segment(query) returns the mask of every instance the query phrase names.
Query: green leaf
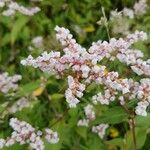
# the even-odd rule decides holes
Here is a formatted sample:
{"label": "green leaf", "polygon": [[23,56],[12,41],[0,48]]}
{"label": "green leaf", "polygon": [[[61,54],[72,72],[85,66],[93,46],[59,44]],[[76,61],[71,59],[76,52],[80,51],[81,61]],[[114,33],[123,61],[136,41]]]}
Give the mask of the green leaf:
{"label": "green leaf", "polygon": [[56,94],[52,94],[51,97],[52,100],[58,100],[63,98],[64,96],[64,94],[54,93]]}
{"label": "green leaf", "polygon": [[76,130],[76,131],[79,135],[85,139],[86,139],[87,135],[87,128],[85,127],[78,127]]}
{"label": "green leaf", "polygon": [[61,144],[57,143],[58,144],[52,144],[48,143],[45,139],[44,144],[45,147],[44,150],[60,150],[61,148]]}
{"label": "green leaf", "polygon": [[88,148],[88,150],[108,150],[108,149],[107,145],[104,145],[104,143],[102,141],[99,137],[100,136],[96,136],[95,134],[90,134],[89,138],[87,142]]}
{"label": "green leaf", "polygon": [[69,111],[68,112],[71,117],[77,117],[78,113],[78,108],[77,107],[75,108],[69,109]]}
{"label": "green leaf", "polygon": [[123,144],[124,146],[124,142],[122,138],[117,138],[104,142],[107,144],[116,146],[120,146],[120,148]]}
{"label": "green leaf", "polygon": [[15,144],[9,147],[4,147],[3,150],[19,150],[23,149],[25,149],[23,150],[28,149],[28,145],[25,145]]}
{"label": "green leaf", "polygon": [[125,135],[126,142],[125,143],[125,144],[127,148],[125,149],[130,150],[134,147],[132,147],[133,141],[132,132],[131,131],[127,131]]}
{"label": "green leaf", "polygon": [[147,134],[147,136],[144,146],[141,148],[144,150],[149,150],[150,144],[150,134]]}
{"label": "green leaf", "polygon": [[16,21],[13,26],[11,33],[11,44],[14,44],[16,40],[18,35],[21,31],[21,30],[26,24],[29,20],[29,17],[24,16],[20,16]]}
{"label": "green leaf", "polygon": [[143,126],[150,126],[150,113],[148,113],[148,115],[146,117],[142,116],[136,116],[136,126],[142,127]]}
{"label": "green leaf", "polygon": [[9,43],[10,41],[10,33],[6,33],[2,39],[1,45],[3,46]]}
{"label": "green leaf", "polygon": [[136,128],[136,137],[137,149],[143,148],[142,147],[144,144],[146,140],[147,131],[146,128]]}
{"label": "green leaf", "polygon": [[94,124],[97,123],[95,124],[100,123],[106,123],[113,124],[120,123],[124,121],[127,121],[128,119],[128,114],[124,111],[122,107],[117,106],[113,106],[115,107],[110,108],[102,113],[102,115],[95,120],[94,123]]}
{"label": "green leaf", "polygon": [[[136,126],[135,130],[136,144],[136,148],[138,149],[142,148],[142,147],[144,144],[146,140],[146,136],[147,132],[146,134],[147,130],[144,128],[137,128]],[[133,147],[133,135],[131,131],[128,131],[125,136],[126,138],[126,145],[128,149],[129,150],[131,150]]]}
{"label": "green leaf", "polygon": [[36,89],[40,86],[40,81],[34,81],[36,82],[31,82],[24,85],[20,87],[16,95],[23,96],[25,94],[30,94]]}

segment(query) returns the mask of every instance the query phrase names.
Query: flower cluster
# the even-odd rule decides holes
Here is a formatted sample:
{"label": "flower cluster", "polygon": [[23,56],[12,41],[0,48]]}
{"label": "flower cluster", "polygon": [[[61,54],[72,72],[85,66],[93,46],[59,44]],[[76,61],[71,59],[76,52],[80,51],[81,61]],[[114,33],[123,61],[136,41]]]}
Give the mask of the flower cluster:
{"label": "flower cluster", "polygon": [[56,75],[58,78],[58,74],[59,75],[63,74],[63,72],[66,68],[67,70],[68,65],[65,65],[59,61],[60,59],[60,52],[54,52],[52,51],[48,54],[47,52],[43,52],[41,56],[40,56],[36,59],[34,59],[31,55],[29,56],[28,57],[26,60],[22,60],[21,63],[21,64],[26,65],[32,66],[36,68],[40,67],[39,68],[44,72],[47,72],[51,74],[52,75]]}
{"label": "flower cluster", "polygon": [[15,14],[16,12],[20,12],[20,13],[28,16],[32,16],[36,13],[40,11],[40,8],[39,7],[27,8],[21,5],[16,2],[15,2],[8,0],[4,0],[0,1],[0,7],[2,7],[6,6],[8,8],[1,13],[5,16],[11,16]]}
{"label": "flower cluster", "polygon": [[[6,139],[0,139],[0,146],[1,150],[4,146],[8,147],[16,143],[17,142],[22,145],[23,144],[29,144],[29,145],[31,149],[42,150],[44,149],[44,141],[43,143],[41,136],[42,138],[43,133],[42,131],[38,131],[36,132],[35,128],[34,128],[29,124],[23,121],[20,121],[16,118],[11,118],[10,122],[10,126],[12,127],[14,131],[12,132],[11,136]],[[48,142],[52,143],[56,143],[60,140],[59,139],[56,132],[53,132],[52,130],[48,129],[46,129],[45,132],[45,137],[48,141]],[[51,132],[47,132],[50,130]]]}
{"label": "flower cluster", "polygon": [[32,40],[32,43],[35,48],[39,48],[43,47],[43,37],[41,36],[36,36],[38,37],[34,37]]}
{"label": "flower cluster", "polygon": [[108,128],[108,124],[101,123],[103,124],[99,124],[98,126],[93,126],[92,129],[93,132],[98,134],[101,139],[103,139],[107,128]]}
{"label": "flower cluster", "polygon": [[148,6],[146,2],[146,0],[139,0],[139,2],[136,2],[133,7],[133,9],[127,8],[125,7],[122,11],[118,12],[116,11],[118,10],[112,11],[111,12],[111,19],[118,18],[125,16],[131,18],[129,19],[133,19],[135,17],[133,16],[140,15],[144,15],[146,12],[148,8]]}
{"label": "flower cluster", "polygon": [[[54,29],[57,31],[56,37],[62,43],[64,53],[50,51],[49,55],[46,51],[40,56],[35,59],[30,55],[27,59],[20,61],[24,65],[32,66],[36,68],[40,68],[42,71],[47,72],[58,77],[62,77],[66,74],[68,74],[68,88],[65,93],[66,99],[70,107],[76,107],[77,103],[79,103],[79,98],[83,97],[83,92],[85,89],[87,84],[94,82],[104,86],[104,93],[99,93],[93,97],[93,102],[97,103],[98,101],[102,104],[108,104],[116,99],[119,99],[120,103],[124,105],[125,99],[130,100],[134,98],[137,98],[142,101],[142,97],[139,97],[137,90],[142,86],[143,88],[143,81],[147,80],[146,78],[141,80],[140,82],[137,82],[132,79],[128,78],[122,79],[120,78],[118,73],[113,71],[109,72],[105,66],[99,65],[99,62],[105,58],[111,60],[109,61],[113,61],[116,59],[130,66],[133,71],[139,75],[145,75],[150,76],[150,65],[149,60],[142,60],[143,54],[140,50],[138,50],[131,48],[132,44],[138,41],[147,39],[147,34],[142,31],[136,31],[135,33],[127,35],[126,39],[118,39],[112,38],[109,42],[105,41],[100,41],[93,43],[91,47],[87,50],[79,45],[70,33],[69,30],[58,26]],[[143,90],[143,94],[147,94],[147,90]],[[118,92],[123,94],[118,98]],[[150,85],[147,81],[148,86]],[[83,122],[85,123],[85,119]]]}
{"label": "flower cluster", "polygon": [[89,104],[84,108],[84,109],[86,117],[86,118],[90,120],[90,121],[95,119],[95,112],[93,110],[93,106]]}
{"label": "flower cluster", "polygon": [[58,133],[51,130],[52,129],[46,128],[45,130],[46,136],[45,134],[45,138],[48,142],[53,144],[58,143],[59,140]]}
{"label": "flower cluster", "polygon": [[99,102],[102,104],[110,105],[109,104],[110,102],[115,100],[115,93],[110,93],[112,92],[108,89],[107,88],[104,92],[104,96],[100,91],[96,96],[95,94],[92,98],[93,103],[96,104]]}
{"label": "flower cluster", "polygon": [[[123,10],[118,12],[117,10],[113,11],[111,11],[110,21],[112,25],[112,32],[114,33],[127,35],[129,33],[130,23],[132,18],[132,20],[137,16],[141,16],[145,14],[147,12],[148,8],[148,3],[147,5],[146,0],[139,0],[139,2],[136,2],[131,10],[131,8],[129,8],[125,7]],[[127,20],[130,19],[130,21]]]}
{"label": "flower cluster", "polygon": [[1,73],[0,76],[0,91],[4,93],[8,93],[10,89],[11,90],[16,90],[18,87],[17,83],[20,79],[21,80],[22,77],[20,75],[8,76],[8,74],[6,71],[5,73]]}
{"label": "flower cluster", "polygon": [[17,111],[21,111],[22,109],[30,106],[30,102],[28,101],[29,100],[24,97],[23,97],[21,98],[18,100],[16,100],[18,101],[14,103],[8,110],[8,111],[12,113],[16,113]]}
{"label": "flower cluster", "polygon": [[135,15],[142,15],[146,13],[148,6],[146,2],[146,0],[139,0],[139,2],[135,3],[134,6],[134,11]]}
{"label": "flower cluster", "polygon": [[[78,82],[79,81],[73,80],[75,79],[71,76],[68,76],[68,84],[69,88],[67,89],[65,93],[66,99],[66,100],[68,103],[70,107],[76,107],[77,103],[79,103],[79,99],[78,98],[80,98],[83,96],[83,93],[82,93],[85,89],[85,85]],[[77,98],[75,97],[79,97]]]}
{"label": "flower cluster", "polygon": [[93,106],[90,104],[88,104],[88,105],[84,107],[84,111],[85,113],[86,119],[80,119],[77,124],[79,126],[84,126],[88,127],[90,121],[95,120],[95,114]]}
{"label": "flower cluster", "polygon": [[138,102],[138,104],[136,108],[136,114],[144,116],[147,116],[147,114],[146,110],[149,105],[150,101],[150,79],[146,78],[147,79],[141,79],[140,83],[142,83],[137,87],[136,94],[137,92],[137,97],[143,101]]}
{"label": "flower cluster", "polygon": [[138,104],[135,109],[135,113],[138,115],[145,116],[147,116],[147,114],[146,110],[149,105],[149,102],[147,101],[140,101],[142,102],[138,102]]}
{"label": "flower cluster", "polygon": [[135,31],[135,32],[136,33],[130,34],[124,39],[121,38],[117,40],[118,39],[112,38],[109,42],[103,41],[98,41],[92,44],[92,45],[89,49],[89,53],[91,53],[92,59],[96,61],[99,61],[103,59],[103,58],[107,58],[111,61],[113,61],[116,59],[120,60],[119,61],[131,66],[131,69],[136,73],[139,75],[143,75],[142,74],[146,75],[150,75],[150,69],[149,60],[145,61],[142,60],[143,54],[141,51],[134,49],[131,48],[131,45],[141,40],[142,41],[146,40],[147,39],[147,35],[145,32],[141,31]]}
{"label": "flower cluster", "polygon": [[132,9],[128,8],[125,7],[122,12],[124,16],[129,17],[131,19],[135,18],[134,17],[134,11]]}
{"label": "flower cluster", "polygon": [[79,126],[83,126],[88,127],[89,123],[89,120],[87,119],[80,119],[77,124]]}
{"label": "flower cluster", "polygon": [[[90,122],[94,120],[95,120],[96,116],[95,112],[94,111],[94,107],[90,104],[88,104],[88,105],[84,107],[84,110],[86,118],[84,119],[80,119],[77,124],[79,126],[83,126],[88,127]],[[97,126],[92,126],[92,132],[97,133],[98,133],[99,137],[102,139],[104,136],[106,132],[106,129],[110,126],[107,124],[101,123],[103,124],[101,124]]]}
{"label": "flower cluster", "polygon": [[146,79],[141,79],[140,82],[140,84],[137,88],[137,95],[139,99],[141,99],[146,100],[150,102],[150,79],[148,78],[144,78]]}

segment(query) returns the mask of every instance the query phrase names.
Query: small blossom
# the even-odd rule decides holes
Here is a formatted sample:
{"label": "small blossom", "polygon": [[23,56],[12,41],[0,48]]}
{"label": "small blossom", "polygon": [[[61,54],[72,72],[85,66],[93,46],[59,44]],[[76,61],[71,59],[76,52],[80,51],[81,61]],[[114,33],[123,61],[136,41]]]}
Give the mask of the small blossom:
{"label": "small blossom", "polygon": [[81,119],[83,120],[79,120],[77,124],[79,126],[83,126],[88,127],[89,121],[88,119]]}
{"label": "small blossom", "polygon": [[48,142],[53,144],[58,143],[59,140],[57,132],[55,132],[50,129],[45,129],[45,134],[46,132],[45,138]]}
{"label": "small blossom", "polygon": [[138,103],[138,104],[135,109],[136,109],[135,112],[137,115],[146,116],[147,116],[147,114],[146,110],[149,105],[150,104],[146,101],[141,102],[143,101],[139,102]]}
{"label": "small blossom", "polygon": [[[2,139],[0,139],[0,149],[1,149],[5,146],[9,147],[10,146],[11,146],[17,142],[18,143],[21,145],[24,144],[29,144],[30,148],[33,149],[40,150],[44,150],[44,143],[41,136],[43,135],[42,131],[36,131],[36,129],[34,128],[28,123],[24,121],[21,121],[16,118],[11,118],[9,124],[13,129],[14,130],[11,135],[11,136],[6,138],[6,140]],[[57,143],[59,140],[57,133],[47,128],[46,130],[45,128],[45,133],[43,134],[47,135],[45,137],[49,142],[53,143]]]}
{"label": "small blossom", "polygon": [[[11,16],[15,14],[17,12],[19,12],[23,14],[28,16],[32,16],[36,13],[40,11],[40,8],[39,7],[27,8],[21,5],[20,5],[16,2],[11,1],[7,1],[6,7],[7,5],[7,10],[5,10],[1,13],[5,16]],[[2,1],[0,4],[2,5]]]}
{"label": "small blossom", "polygon": [[126,16],[127,16],[131,19],[135,18],[134,17],[134,11],[133,10],[128,8],[124,8],[123,11],[123,15]]}
{"label": "small blossom", "polygon": [[8,74],[6,71],[5,73],[1,73],[0,76],[0,91],[4,93],[8,93],[10,89],[11,90],[16,90],[18,87],[17,83],[20,79],[21,80],[22,77],[20,75],[8,76]]}
{"label": "small blossom", "polygon": [[108,124],[105,124],[103,123],[97,126],[93,126],[92,128],[92,132],[97,133],[101,139],[103,139],[107,128],[109,127]]}
{"label": "small blossom", "polygon": [[[76,107],[76,106],[80,101],[77,99],[80,98],[83,96],[83,93],[82,93],[85,89],[85,85],[78,82],[74,80],[72,76],[68,76],[68,86],[69,88],[67,89],[65,93],[66,100],[68,103],[70,108],[71,107]],[[79,98],[76,98],[77,97]]]}
{"label": "small blossom", "polygon": [[118,100],[119,99],[121,105],[124,105],[125,103],[124,97],[123,96],[119,96]]}
{"label": "small blossom", "polygon": [[14,103],[8,110],[8,111],[12,113],[16,113],[17,111],[21,111],[23,108],[31,106],[30,105],[30,104],[28,100],[24,97],[20,98],[22,99],[16,100],[18,101]]}
{"label": "small blossom", "polygon": [[0,0],[0,7],[4,7],[5,5],[5,1],[4,0]]}
{"label": "small blossom", "polygon": [[102,93],[99,92],[98,94],[92,97],[93,102],[94,102],[96,105],[98,101],[99,102],[103,105],[104,104],[109,105],[110,102],[115,100],[115,93],[113,93],[108,89],[107,89],[103,92],[105,92],[103,96]]}
{"label": "small blossom", "polygon": [[42,48],[43,44],[43,37],[39,36],[35,37],[32,39],[32,44],[37,48]]}
{"label": "small blossom", "polygon": [[92,120],[96,119],[95,118],[95,112],[93,110],[93,106],[89,104],[85,107],[84,108],[85,114],[87,119]]}
{"label": "small blossom", "polygon": [[135,15],[144,15],[146,13],[148,6],[146,2],[146,0],[139,0],[139,2],[136,2],[134,5],[134,9]]}
{"label": "small blossom", "polygon": [[0,149],[2,149],[3,148],[5,144],[5,140],[4,139],[0,139]]}

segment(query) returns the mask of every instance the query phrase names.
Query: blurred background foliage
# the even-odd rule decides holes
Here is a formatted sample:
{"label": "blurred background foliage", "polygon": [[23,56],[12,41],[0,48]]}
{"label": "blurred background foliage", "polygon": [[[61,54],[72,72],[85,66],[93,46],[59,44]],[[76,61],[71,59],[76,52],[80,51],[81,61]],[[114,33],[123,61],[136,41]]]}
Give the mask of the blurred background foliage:
{"label": "blurred background foliage", "polygon": [[[0,101],[1,105],[6,101],[13,103],[19,98],[25,96],[31,101],[31,106],[22,110],[14,114],[7,113],[7,107],[0,106],[1,119],[0,122],[0,137],[7,137],[11,132],[8,122],[10,118],[15,116],[32,124],[36,129],[42,129],[45,127],[51,127],[57,131],[58,131],[60,138],[60,142],[55,145],[49,144],[45,142],[45,150],[98,150],[105,149],[116,150],[120,149],[124,150],[131,149],[132,139],[127,120],[128,120],[128,116],[117,106],[115,102],[111,104],[109,108],[105,106],[96,106],[96,112],[98,116],[96,120],[93,124],[104,122],[109,123],[110,127],[107,132],[106,141],[102,141],[98,136],[90,132],[88,128],[82,127],[77,127],[77,122],[79,118],[84,118],[83,106],[91,100],[91,96],[102,89],[102,87],[97,87],[93,84],[89,86],[84,97],[83,96],[82,101],[77,108],[68,110],[64,95],[65,90],[67,86],[65,80],[59,79],[55,79],[55,77],[51,77],[47,74],[35,69],[29,67],[25,67],[20,64],[20,60],[29,55],[38,56],[42,51],[61,50],[61,47],[55,37],[54,27],[57,25],[65,27],[69,29],[80,44],[87,48],[95,41],[100,40],[108,40],[107,33],[105,27],[97,24],[102,16],[101,8],[104,7],[107,18],[109,19],[111,10],[117,9],[119,11],[125,7],[132,8],[136,0],[81,0],[83,1],[75,0],[44,0],[41,2],[31,2],[24,0],[18,0],[17,2],[26,6],[37,6],[41,8],[40,12],[31,17],[25,16],[19,13],[12,17],[7,17],[0,15],[0,72],[8,72],[12,75],[17,73],[22,75],[23,78],[19,84],[19,90],[15,93],[11,93],[6,95],[0,94]],[[147,118],[137,117],[137,129],[136,129],[138,149],[145,150],[149,150],[150,144],[150,113]],[[132,23],[130,28],[131,32],[137,30],[135,29],[146,31],[150,36],[150,11],[146,15],[135,19]],[[103,63],[107,65],[110,70],[116,70],[124,77],[128,76],[138,80],[139,77],[133,73],[131,71],[127,66],[116,61],[110,64],[105,61]],[[42,49],[35,48],[34,50],[30,51],[28,46],[32,45],[31,40],[37,36],[42,36],[44,40],[44,45]],[[150,42],[148,41],[145,43],[139,43],[135,46],[143,51],[145,55],[145,58],[149,58],[150,54]],[[27,149],[27,145],[20,146],[16,144],[14,146],[6,149],[15,150]],[[111,24],[109,27],[111,37],[115,36],[111,31]],[[127,140],[127,145],[124,144],[124,136]],[[130,105],[135,105],[134,102]],[[150,7],[150,1],[148,1],[149,5]],[[55,123],[58,120],[59,118],[59,122]]]}

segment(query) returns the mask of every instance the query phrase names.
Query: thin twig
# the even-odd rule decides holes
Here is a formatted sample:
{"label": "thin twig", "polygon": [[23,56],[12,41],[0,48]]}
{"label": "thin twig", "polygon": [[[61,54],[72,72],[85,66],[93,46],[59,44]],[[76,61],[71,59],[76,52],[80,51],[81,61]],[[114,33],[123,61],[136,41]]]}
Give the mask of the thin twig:
{"label": "thin twig", "polygon": [[130,112],[126,104],[122,105],[121,105],[127,114],[130,114]]}
{"label": "thin twig", "polygon": [[106,16],[104,7],[102,7],[102,13],[105,20],[105,25],[108,37],[109,41],[110,40],[110,36],[109,31],[107,18]]}
{"label": "thin twig", "polygon": [[49,126],[52,127],[63,119],[65,115],[68,111],[70,109],[66,109],[66,110],[61,117],[58,117],[58,118],[54,123]]}
{"label": "thin twig", "polygon": [[133,140],[133,150],[136,150],[136,141],[135,128],[135,116],[132,116],[131,119],[131,128]]}
{"label": "thin twig", "polygon": [[[127,106],[126,103],[123,105],[121,105],[125,111],[126,113],[130,115],[130,118],[129,123],[132,134],[133,140],[133,150],[137,150],[136,147],[136,141],[135,128],[135,117],[134,112],[130,112],[130,111]],[[131,121],[131,122],[130,123],[130,121]]]}

